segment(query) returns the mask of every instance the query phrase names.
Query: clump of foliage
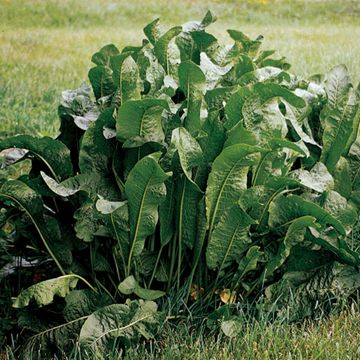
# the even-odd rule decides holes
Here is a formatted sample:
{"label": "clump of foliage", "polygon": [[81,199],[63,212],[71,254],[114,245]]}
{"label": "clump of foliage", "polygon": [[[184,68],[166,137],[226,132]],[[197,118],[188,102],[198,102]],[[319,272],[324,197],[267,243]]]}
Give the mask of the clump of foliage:
{"label": "clump of foliage", "polygon": [[[143,29],[147,39],[139,46],[127,46],[120,51],[113,45],[106,45],[91,57],[94,67],[88,72],[94,99],[89,86],[63,92],[59,113],[61,124],[58,139],[19,135],[0,142],[5,164],[31,159],[31,171],[15,180],[3,180],[0,190],[1,208],[1,281],[9,285],[8,292],[16,297],[2,315],[7,333],[12,325],[22,329],[21,353],[26,356],[32,351],[40,355],[66,351],[77,337],[82,350],[100,356],[115,344],[128,345],[141,338],[151,339],[166,315],[177,318],[184,308],[208,318],[209,328],[220,328],[232,337],[237,333],[236,307],[265,297],[265,305],[272,308],[276,316],[297,320],[316,314],[321,304],[332,304],[353,295],[360,285],[358,239],[352,235],[358,219],[360,182],[359,89],[352,86],[345,66],[337,66],[324,76],[317,75],[305,80],[289,72],[290,65],[283,59],[272,58],[274,51],[260,50],[262,37],[252,40],[239,31],[228,30],[233,44],[225,46],[204,29],[216,20],[209,11],[201,22],[190,22],[163,32],[157,19]],[[14,259],[21,263],[13,273],[9,264]]]}

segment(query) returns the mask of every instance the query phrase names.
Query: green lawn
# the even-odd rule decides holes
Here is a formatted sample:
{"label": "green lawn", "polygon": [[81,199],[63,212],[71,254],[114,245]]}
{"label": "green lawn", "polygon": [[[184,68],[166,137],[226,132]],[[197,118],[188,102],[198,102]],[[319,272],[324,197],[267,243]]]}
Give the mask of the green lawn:
{"label": "green lawn", "polygon": [[346,63],[355,81],[360,79],[360,47],[357,42],[360,37],[360,6],[358,1],[350,0],[335,1],[285,0],[250,0],[246,1],[216,0],[207,1],[189,0],[178,1],[170,0],[145,1],[81,0],[0,0],[0,137],[23,132],[55,135],[58,126],[56,110],[61,90],[78,87],[87,77],[91,55],[104,44],[112,42],[120,47],[126,44],[140,44],[143,26],[159,15],[165,27],[196,19],[200,19],[209,7],[219,16],[218,22],[211,26],[211,30],[224,42],[229,41],[225,31],[228,27],[238,29],[254,37],[260,34],[265,36],[264,47],[277,49],[279,56],[286,56],[297,74],[308,75],[325,71],[339,63]]}
{"label": "green lawn", "polygon": [[[57,130],[57,107],[62,90],[77,87],[87,78],[91,55],[103,45],[112,42],[119,47],[130,44],[140,44],[143,26],[159,15],[165,27],[196,19],[200,19],[208,8],[214,11],[219,17],[218,22],[211,26],[211,30],[224,42],[229,41],[225,31],[229,28],[239,29],[253,37],[261,34],[265,36],[264,47],[275,49],[289,60],[295,73],[306,76],[327,70],[336,64],[343,63],[347,65],[355,81],[360,81],[360,0],[316,1],[300,0],[212,0],[208,1],[188,0],[177,1],[173,0],[97,0],[0,0],[0,138],[23,132],[44,135],[55,135]],[[182,326],[176,331],[166,331],[164,337],[145,347],[141,344],[128,352],[128,358],[203,359],[360,359],[360,314],[348,312],[318,322],[293,325],[254,323],[244,326],[242,336],[232,340],[211,336],[207,338],[198,337],[199,329],[190,330],[188,326]]]}
{"label": "green lawn", "polygon": [[[321,319],[315,322],[305,322],[297,325],[277,324],[267,324],[263,321],[244,323],[240,336],[230,339],[222,335],[205,335],[202,327],[190,327],[184,323],[176,326],[166,325],[161,337],[151,342],[142,342],[127,350],[125,354],[119,350],[107,355],[107,360],[117,360],[122,357],[127,360],[141,359],[146,360],[177,360],[181,359],[202,360],[265,360],[285,359],[322,360],[340,360],[351,359],[355,360],[360,358],[360,316],[357,310],[344,312],[339,316],[332,316],[327,319]],[[74,346],[72,353],[63,360],[93,360],[91,355],[85,357],[80,355],[78,346]],[[5,349],[2,354],[0,348],[0,360],[16,360],[12,353],[11,349]]]}

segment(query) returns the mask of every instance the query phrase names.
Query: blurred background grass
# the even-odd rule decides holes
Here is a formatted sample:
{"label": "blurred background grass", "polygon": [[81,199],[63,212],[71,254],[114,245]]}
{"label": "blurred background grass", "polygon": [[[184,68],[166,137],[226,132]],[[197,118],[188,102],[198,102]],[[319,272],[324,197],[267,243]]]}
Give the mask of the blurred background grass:
{"label": "blurred background grass", "polygon": [[229,28],[235,28],[255,37],[260,34],[265,35],[264,48],[277,49],[278,56],[286,56],[294,72],[304,76],[326,71],[336,64],[343,63],[347,65],[355,82],[360,79],[360,0],[301,0],[212,0],[208,1],[192,0],[119,0],[0,0],[0,137],[24,132],[34,134],[55,135],[58,127],[56,111],[62,89],[77,88],[87,77],[91,55],[103,45],[112,42],[120,48],[125,45],[141,43],[143,27],[156,17],[160,17],[164,26],[171,26],[201,18],[208,8],[216,13],[219,20],[208,29],[224,42],[230,41],[225,31]]}

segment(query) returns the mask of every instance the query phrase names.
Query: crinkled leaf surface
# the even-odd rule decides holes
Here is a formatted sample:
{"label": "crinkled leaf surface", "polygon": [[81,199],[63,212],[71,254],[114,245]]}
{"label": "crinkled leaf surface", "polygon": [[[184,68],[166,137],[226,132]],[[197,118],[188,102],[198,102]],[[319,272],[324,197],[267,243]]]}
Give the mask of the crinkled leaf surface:
{"label": "crinkled leaf surface", "polygon": [[272,303],[276,302],[278,316],[285,318],[289,321],[297,321],[316,314],[320,314],[323,308],[318,304],[325,304],[331,299],[342,299],[352,294],[360,286],[360,273],[353,267],[335,262],[309,271],[299,271],[287,272],[280,281],[268,287],[265,292],[268,299]]}
{"label": "crinkled leaf surface", "polygon": [[130,172],[125,185],[125,193],[128,200],[131,243],[128,264],[128,269],[131,265],[132,257],[140,255],[144,245],[145,238],[153,233],[158,220],[158,206],[164,199],[166,195],[166,188],[164,182],[170,176],[162,170],[158,162],[160,156],[159,152],[145,157],[138,162]]}
{"label": "crinkled leaf surface", "polygon": [[184,128],[180,127],[173,130],[171,139],[171,143],[170,147],[173,147],[177,152],[179,156],[180,162],[182,169],[188,180],[192,182],[192,169],[201,164],[203,154],[202,150],[199,144],[193,136]]}
{"label": "crinkled leaf surface", "polygon": [[334,187],[334,182],[333,178],[327,169],[325,165],[318,161],[313,168],[309,171],[303,169],[299,169],[294,171],[289,174],[289,177],[298,181],[304,186],[308,188],[316,191],[321,193],[325,191],[330,190]]}
{"label": "crinkled leaf surface", "polygon": [[117,138],[120,140],[125,142],[124,147],[137,147],[147,142],[156,142],[162,144],[165,136],[162,126],[162,114],[165,109],[168,109],[168,105],[166,101],[161,99],[144,99],[140,100],[130,100],[125,103],[119,108],[117,118]]}
{"label": "crinkled leaf surface", "polygon": [[211,232],[222,214],[236,203],[240,196],[240,191],[247,188],[247,175],[249,170],[249,166],[256,165],[260,159],[260,155],[261,149],[243,144],[239,144],[230,146],[224,149],[217,158],[213,162],[211,171],[209,175],[206,193],[206,209],[208,225]]}
{"label": "crinkled leaf surface", "polygon": [[333,172],[337,163],[352,132],[353,126],[353,122],[358,106],[357,96],[355,91],[351,89],[351,85],[349,75],[345,66],[340,65],[335,67],[330,71],[325,80],[325,89],[328,96],[328,101],[321,113],[321,121],[325,124],[323,136],[323,146],[321,158],[330,171]]}
{"label": "crinkled leaf surface", "polygon": [[106,65],[99,65],[89,70],[88,76],[92,86],[94,94],[97,99],[113,94],[116,88],[116,87],[113,81],[111,68]]}
{"label": "crinkled leaf surface", "polygon": [[73,170],[69,150],[62,142],[48,137],[38,138],[28,135],[17,135],[19,136],[10,137],[0,142],[0,150],[8,149],[12,148],[25,149],[29,151],[41,161],[42,161],[52,176],[53,176],[59,180],[65,179],[73,174]]}
{"label": "crinkled leaf surface", "polygon": [[166,294],[162,291],[149,289],[146,289],[140,286],[134,277],[134,276],[131,275],[125,279],[119,284],[118,288],[120,292],[126,295],[130,295],[130,294],[134,293],[139,297],[144,300],[155,300],[165,295]]}
{"label": "crinkled leaf surface", "polygon": [[78,277],[70,274],[71,275],[65,275],[57,278],[46,280],[31,286],[27,289],[22,291],[19,296],[15,299],[13,303],[13,307],[20,308],[28,306],[32,299],[39,305],[47,305],[54,301],[53,300],[55,295],[62,297],[64,297],[69,294],[72,289],[76,287],[78,281]]}
{"label": "crinkled leaf surface", "polygon": [[278,195],[270,205],[269,210],[269,224],[274,230],[279,231],[281,230],[281,226],[296,218],[308,215],[316,218],[320,224],[324,224],[332,225],[340,234],[345,235],[346,231],[342,222],[337,219],[328,212],[312,201],[308,201],[297,195]]}
{"label": "crinkled leaf surface", "polygon": [[233,260],[238,260],[242,253],[245,252],[251,243],[251,239],[249,233],[250,225],[255,223],[253,219],[248,216],[237,204],[224,212],[214,230],[210,235],[209,241],[206,251],[206,258],[207,264],[210,269],[216,269],[223,270],[226,266],[230,265]]}
{"label": "crinkled leaf surface", "polygon": [[158,323],[157,317],[157,306],[155,302],[139,300],[140,301],[127,301],[126,304],[115,304],[104,307],[96,311],[90,315],[83,325],[80,332],[79,341],[82,346],[95,350],[106,350],[107,343],[112,339],[119,337],[125,338],[129,341],[135,341],[142,337],[149,339],[153,337],[153,326]]}
{"label": "crinkled leaf surface", "polygon": [[200,115],[202,101],[206,78],[200,67],[191,61],[183,61],[179,66],[178,70],[179,80],[179,84],[181,89],[184,93],[187,99],[187,113],[185,121],[185,128],[192,134],[196,131],[200,129],[201,124]]}

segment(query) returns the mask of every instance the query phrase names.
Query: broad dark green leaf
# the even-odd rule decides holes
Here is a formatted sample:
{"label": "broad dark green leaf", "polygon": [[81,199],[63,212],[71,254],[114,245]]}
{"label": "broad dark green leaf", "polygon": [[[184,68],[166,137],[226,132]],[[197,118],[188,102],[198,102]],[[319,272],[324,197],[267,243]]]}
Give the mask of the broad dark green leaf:
{"label": "broad dark green leaf", "polygon": [[328,101],[326,105],[323,109],[320,115],[321,119],[324,124],[323,143],[323,147],[321,157],[322,162],[326,165],[331,173],[335,170],[336,165],[352,133],[354,119],[357,111],[358,105],[357,97],[355,91],[351,89],[351,85],[348,73],[346,67],[342,66],[337,66],[330,71],[325,80],[325,89],[328,96]]}
{"label": "broad dark green leaf", "polygon": [[231,96],[225,107],[225,111],[227,115],[227,121],[225,125],[227,129],[230,129],[238,123],[243,117],[242,109],[246,100],[248,100],[251,104],[254,102],[250,102],[251,98],[255,98],[253,108],[255,112],[259,112],[261,105],[269,101],[274,98],[280,98],[286,100],[288,103],[297,108],[303,108],[306,104],[304,100],[286,88],[280,85],[272,83],[257,83],[250,87],[244,87],[242,88]]}
{"label": "broad dark green leaf", "polygon": [[238,145],[233,145],[225,148],[213,162],[211,171],[209,175],[206,193],[206,209],[208,226],[211,233],[223,213],[234,205],[240,197],[241,191],[247,188],[247,178],[249,167],[257,164],[260,159],[260,154],[263,150],[259,148],[243,144]]}
{"label": "broad dark green leaf", "polygon": [[97,52],[92,56],[91,61],[97,65],[102,65],[107,66],[110,64],[110,60],[112,56],[115,56],[119,54],[119,51],[116,46],[112,44],[109,44],[104,46]]}
{"label": "broad dark green leaf", "polygon": [[165,72],[163,68],[159,63],[154,53],[153,49],[145,47],[142,53],[138,55],[137,62],[137,66],[138,64],[141,79],[144,81],[144,92],[148,96],[160,96],[162,92],[166,94],[171,93],[171,89],[175,93],[177,86],[176,81],[169,77],[170,76],[165,77]]}
{"label": "broad dark green leaf", "polygon": [[201,121],[200,116],[201,106],[203,98],[203,93],[205,90],[205,84],[206,80],[205,76],[200,67],[191,61],[184,61],[179,65],[178,72],[179,80],[179,84],[181,89],[184,93],[187,99],[186,106],[187,111],[185,121],[185,128],[192,134],[196,131],[200,129],[201,125]]}
{"label": "broad dark green leaf", "polygon": [[89,70],[88,76],[92,86],[94,94],[97,99],[113,94],[116,89],[116,86],[113,81],[112,75],[112,71],[110,67],[101,65],[99,65]]}
{"label": "broad dark green leaf", "polygon": [[26,212],[37,231],[47,251],[62,274],[66,274],[49,244],[50,234],[46,228],[45,221],[43,216],[44,206],[42,199],[37,193],[24,183],[18,180],[9,180],[2,184],[0,191],[0,197],[9,200]]}
{"label": "broad dark green leaf", "polygon": [[79,339],[80,345],[95,352],[99,350],[102,354],[111,345],[110,341],[116,338],[124,338],[130,341],[136,341],[143,337],[147,340],[153,338],[153,327],[158,324],[157,305],[151,301],[132,301],[128,300],[125,304],[115,304],[103,307],[90,315],[81,328]]}
{"label": "broad dark green leaf", "polygon": [[39,305],[47,305],[53,302],[55,296],[65,297],[69,294],[72,289],[76,287],[79,278],[75,275],[69,274],[71,275],[65,275],[57,278],[46,280],[31,286],[25,290],[22,291],[19,296],[15,299],[13,303],[13,307],[17,308],[21,308],[25,307],[29,305],[31,300],[33,300]]}
{"label": "broad dark green leaf", "polygon": [[21,149],[27,150],[44,164],[51,175],[60,181],[65,179],[73,174],[73,170],[69,150],[62,142],[48,137],[38,138],[28,135],[17,135],[19,136],[10,137],[0,142],[0,151],[2,150],[16,148],[17,153]]}
{"label": "broad dark green leaf", "polygon": [[270,205],[269,210],[269,225],[276,231],[281,232],[283,226],[289,223],[290,221],[303,216],[311,216],[317,219],[320,224],[327,225],[331,225],[342,235],[346,234],[345,226],[337,219],[328,212],[312,201],[308,201],[297,195],[287,195],[289,196],[279,195],[273,201]]}
{"label": "broad dark green leaf", "polygon": [[229,29],[231,30],[227,30],[227,31],[232,39],[235,40],[235,44],[241,47],[241,52],[254,56],[256,55],[259,48],[261,44],[261,40],[252,40],[247,36],[243,33],[239,31]]}
{"label": "broad dark green leaf", "polygon": [[328,190],[332,190],[334,187],[334,179],[328,171],[325,165],[318,161],[313,168],[309,171],[302,169],[300,169],[290,172],[289,177],[298,181],[304,186],[308,188],[316,191],[321,193]]}
{"label": "broad dark green leaf", "polygon": [[165,199],[166,193],[165,181],[169,176],[162,169],[158,163],[160,155],[159,153],[154,153],[143,158],[138,162],[130,172],[125,185],[125,193],[128,200],[130,231],[130,247],[127,270],[129,272],[134,257],[139,256],[143,249],[146,237],[152,234],[158,221],[158,205]]}
{"label": "broad dark green leaf", "polygon": [[360,274],[356,268],[334,262],[321,267],[318,266],[311,271],[294,271],[285,273],[280,281],[266,288],[265,293],[272,307],[275,302],[278,318],[286,319],[286,321],[297,321],[310,316],[323,315],[324,306],[330,305],[329,301],[337,300],[342,301],[347,298],[357,290],[360,285]]}
{"label": "broad dark green leaf", "polygon": [[133,294],[133,293],[139,297],[144,300],[155,300],[165,295],[166,294],[162,291],[156,290],[146,289],[140,286],[134,277],[133,275],[129,276],[120,283],[118,287],[119,290],[122,294],[127,295]]}
{"label": "broad dark green leaf", "polygon": [[192,249],[197,238],[197,220],[198,204],[203,195],[203,194],[193,182],[189,181],[187,177],[182,176],[178,178],[175,184],[176,188],[176,202],[175,217],[179,243],[183,244]]}
{"label": "broad dark green leaf", "polygon": [[160,20],[161,19],[157,18],[143,28],[145,29],[142,30],[144,31],[144,33],[152,45],[155,45],[158,40],[159,40],[161,33],[159,26],[159,22]]}
{"label": "broad dark green leaf", "polygon": [[169,110],[167,102],[161,99],[144,99],[140,100],[130,100],[125,103],[119,108],[118,112],[116,125],[117,131],[117,137],[119,140],[124,142],[124,147],[137,147],[149,142],[156,142],[162,144],[165,137],[162,125],[162,114],[164,110]]}
{"label": "broad dark green leaf", "polygon": [[117,88],[116,92],[116,96],[119,104],[122,104],[129,100],[137,100],[141,98],[141,85],[139,75],[139,70],[137,65],[132,56],[124,53],[124,58],[122,58],[123,54],[121,54],[117,62],[113,61],[113,65],[121,68],[114,70],[113,75],[114,82]]}
{"label": "broad dark green leaf", "polygon": [[182,27],[181,26],[177,26],[170,29],[157,40],[154,46],[154,52],[159,62],[163,67],[166,73],[168,74],[170,73],[170,69],[169,50],[169,44],[172,39],[178,35],[182,31]]}
{"label": "broad dark green leaf", "polygon": [[335,191],[328,191],[320,198],[320,202],[323,208],[342,223],[348,234],[350,233],[358,219],[357,212],[357,208],[337,192]]}
{"label": "broad dark green leaf", "polygon": [[341,157],[338,162],[335,169],[333,176],[334,182],[334,190],[336,191],[347,199],[349,199],[351,195],[352,190],[351,171],[350,165],[349,161],[345,158]]}
{"label": "broad dark green leaf", "polygon": [[182,169],[189,181],[193,181],[192,173],[192,169],[200,165],[202,161],[203,157],[202,149],[199,144],[193,136],[184,128],[180,127],[173,130],[171,139],[170,152],[172,147],[174,148],[178,155]]}
{"label": "broad dark green leaf", "polygon": [[288,228],[284,238],[281,243],[278,250],[276,256],[272,257],[265,267],[264,277],[267,278],[272,276],[274,271],[280,267],[285,261],[288,257],[292,248],[304,240],[305,232],[308,227],[316,227],[316,218],[309,216],[304,216],[294,219]]}
{"label": "broad dark green leaf", "polygon": [[221,271],[231,264],[232,261],[238,260],[242,253],[246,251],[251,243],[251,239],[249,233],[250,225],[255,223],[253,219],[248,216],[238,205],[235,205],[223,213],[213,231],[210,235],[206,252],[206,258],[207,264],[210,269],[218,269]]}

